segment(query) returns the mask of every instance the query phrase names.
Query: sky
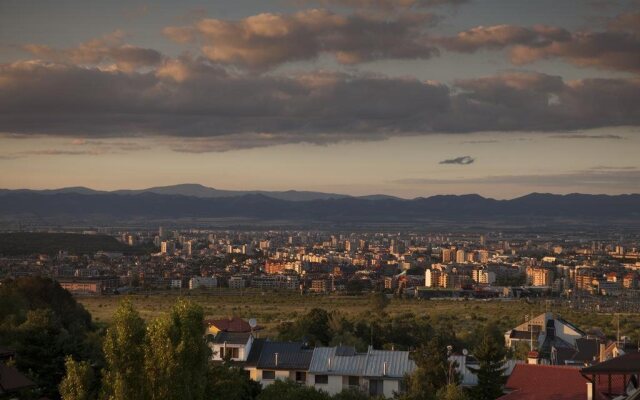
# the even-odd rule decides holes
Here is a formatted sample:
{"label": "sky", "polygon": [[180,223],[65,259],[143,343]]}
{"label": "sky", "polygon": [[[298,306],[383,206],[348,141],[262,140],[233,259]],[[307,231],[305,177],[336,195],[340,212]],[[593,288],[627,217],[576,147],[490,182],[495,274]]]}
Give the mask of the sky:
{"label": "sky", "polygon": [[640,0],[611,0],[348,0],[124,1],[60,0],[55,2],[0,0],[0,188],[38,189],[83,186],[101,190],[132,189],[195,182],[220,189],[255,190],[310,190],[358,195],[386,194],[409,198],[439,194],[477,193],[492,198],[512,198],[533,192],[622,194],[640,191]]}

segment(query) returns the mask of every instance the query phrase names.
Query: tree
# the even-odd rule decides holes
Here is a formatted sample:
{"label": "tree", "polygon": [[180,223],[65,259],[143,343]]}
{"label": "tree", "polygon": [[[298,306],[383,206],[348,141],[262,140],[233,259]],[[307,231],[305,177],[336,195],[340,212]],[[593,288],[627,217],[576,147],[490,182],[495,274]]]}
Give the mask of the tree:
{"label": "tree", "polygon": [[123,300],[114,314],[113,323],[107,330],[103,346],[105,365],[103,381],[103,388],[106,398],[113,400],[140,399],[144,398],[145,388],[144,375],[140,373],[144,368],[144,357],[145,323],[129,300]]}
{"label": "tree", "polygon": [[235,400],[253,400],[260,393],[261,385],[257,382],[250,379],[242,368],[225,365],[218,365],[210,367],[209,376],[209,386],[207,390],[208,398],[216,399]]}
{"label": "tree", "polygon": [[437,400],[468,400],[469,398],[466,392],[459,385],[453,384],[449,384],[437,391]]}
{"label": "tree", "polygon": [[145,367],[146,383],[148,387],[148,397],[152,400],[159,399],[174,400],[197,400],[204,399],[207,385],[208,365],[210,350],[203,338],[204,334],[203,311],[201,307],[188,301],[181,299],[174,305],[170,314],[158,318],[152,322],[147,331],[147,338],[145,346]]}
{"label": "tree", "polygon": [[[365,392],[361,390],[357,389],[346,389],[334,395],[331,399],[334,400],[370,400],[374,399]],[[382,397],[376,397],[376,399],[380,399]]]}
{"label": "tree", "polygon": [[60,394],[63,400],[89,400],[95,398],[92,388],[94,380],[94,374],[92,369],[88,362],[85,361],[75,362],[71,356],[66,356],[65,363],[66,374],[59,387]]}
{"label": "tree", "polygon": [[403,400],[425,400],[437,399],[437,394],[439,390],[447,385],[451,380],[456,381],[457,375],[450,376],[454,371],[448,361],[447,347],[451,341],[447,334],[441,333],[435,335],[425,344],[418,348],[414,355],[414,360],[417,367],[415,371],[405,379],[407,389],[405,393],[399,396]]}
{"label": "tree", "polygon": [[312,387],[301,385],[289,380],[285,381],[277,380],[268,386],[257,396],[256,400],[328,400],[330,399],[329,395]]}
{"label": "tree", "polygon": [[330,328],[330,315],[326,310],[319,308],[314,308],[293,323],[283,324],[278,328],[279,334],[281,340],[305,340],[311,345],[326,345],[332,340],[332,332]]}
{"label": "tree", "polygon": [[504,376],[506,351],[504,344],[504,339],[496,325],[487,325],[483,330],[480,337],[481,339],[475,347],[473,353],[479,363],[479,367],[475,368],[469,367],[469,370],[478,375],[478,384],[473,388],[472,393],[474,399],[483,400],[493,400],[499,397],[503,394],[503,386],[506,381],[506,377]]}
{"label": "tree", "polygon": [[94,331],[91,316],[73,297],[56,282],[48,278],[34,277],[22,277],[14,280],[4,280],[0,286],[0,346],[12,348],[16,351],[16,368],[31,377],[38,385],[43,396],[58,397],[59,384],[64,375],[65,356],[70,355],[79,360],[91,359],[92,363],[100,361],[92,357],[96,354],[92,348],[93,343],[87,343],[87,336]]}

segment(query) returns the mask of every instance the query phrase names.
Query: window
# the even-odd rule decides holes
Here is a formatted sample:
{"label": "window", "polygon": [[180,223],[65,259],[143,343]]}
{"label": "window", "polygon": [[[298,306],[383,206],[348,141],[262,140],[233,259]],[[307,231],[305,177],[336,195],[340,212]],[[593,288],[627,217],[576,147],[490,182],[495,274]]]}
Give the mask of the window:
{"label": "window", "polygon": [[359,386],[359,377],[357,376],[349,376],[348,379],[348,386],[352,387],[355,386]]}
{"label": "window", "polygon": [[295,381],[298,382],[306,382],[306,372],[304,371],[296,371],[295,376]]}
{"label": "window", "polygon": [[265,380],[274,380],[275,378],[275,371],[271,370],[263,370],[262,373],[262,379]]}
{"label": "window", "polygon": [[315,384],[328,384],[328,375],[315,375]]}
{"label": "window", "polygon": [[239,348],[232,347],[228,347],[225,349],[224,347],[220,349],[221,357],[223,359],[227,358],[234,359],[238,359],[239,357]]}
{"label": "window", "polygon": [[383,395],[384,391],[383,390],[383,380],[370,380],[369,383],[369,393],[372,397],[373,396]]}

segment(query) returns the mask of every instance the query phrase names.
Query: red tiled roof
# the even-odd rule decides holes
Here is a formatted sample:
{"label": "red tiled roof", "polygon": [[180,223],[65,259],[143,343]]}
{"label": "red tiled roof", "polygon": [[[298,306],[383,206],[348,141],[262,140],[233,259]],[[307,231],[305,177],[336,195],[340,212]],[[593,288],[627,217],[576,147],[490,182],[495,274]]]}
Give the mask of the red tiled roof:
{"label": "red tiled roof", "polygon": [[248,322],[238,317],[232,317],[234,318],[229,318],[214,320],[207,320],[205,321],[208,326],[215,326],[218,330],[226,332],[239,332],[243,333],[247,332],[251,332],[251,328]]}
{"label": "red tiled roof", "polygon": [[587,400],[587,379],[582,376],[578,368],[562,366],[556,366],[521,364],[517,364],[504,387],[509,393],[500,397],[498,400]]}

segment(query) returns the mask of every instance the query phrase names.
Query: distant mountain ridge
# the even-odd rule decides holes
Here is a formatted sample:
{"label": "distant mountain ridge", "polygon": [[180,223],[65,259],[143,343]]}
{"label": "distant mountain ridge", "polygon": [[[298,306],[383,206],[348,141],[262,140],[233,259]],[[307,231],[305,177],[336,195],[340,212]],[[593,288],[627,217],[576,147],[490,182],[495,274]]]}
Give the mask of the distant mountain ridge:
{"label": "distant mountain ridge", "polygon": [[198,184],[190,184],[182,184],[166,186],[152,187],[144,189],[126,189],[111,191],[104,191],[96,190],[85,187],[71,187],[56,189],[37,190],[25,189],[11,190],[1,189],[0,193],[15,192],[17,191],[44,194],[74,193],[83,194],[111,194],[134,195],[145,193],[151,193],[167,195],[177,195],[204,198],[213,198],[236,197],[253,194],[260,194],[269,197],[283,200],[294,201],[303,201],[323,199],[342,198],[352,197],[351,196],[342,194],[292,190],[284,191],[262,191],[258,190],[248,191],[241,191],[217,189]]}
{"label": "distant mountain ridge", "polygon": [[[364,222],[425,221],[436,219],[463,222],[486,218],[508,218],[533,221],[544,218],[565,219],[599,222],[613,220],[640,222],[640,194],[620,195],[596,195],[576,194],[562,195],[535,193],[509,200],[497,200],[475,195],[442,195],[408,200],[382,196],[370,196],[363,198],[345,196],[318,198],[316,192],[295,192],[294,199],[280,199],[266,194],[252,192],[231,197],[204,197],[206,193],[216,194],[197,187],[200,196],[189,195],[193,186],[176,193],[168,189],[169,194],[146,190],[139,192],[122,191],[112,192],[86,191],[91,189],[46,191],[10,190],[0,191],[0,218],[17,220],[26,219],[82,219],[86,221],[101,219],[127,220],[137,218],[156,219],[205,218],[244,218],[266,221],[272,220],[341,222]],[[309,201],[304,196],[313,197]]]}

